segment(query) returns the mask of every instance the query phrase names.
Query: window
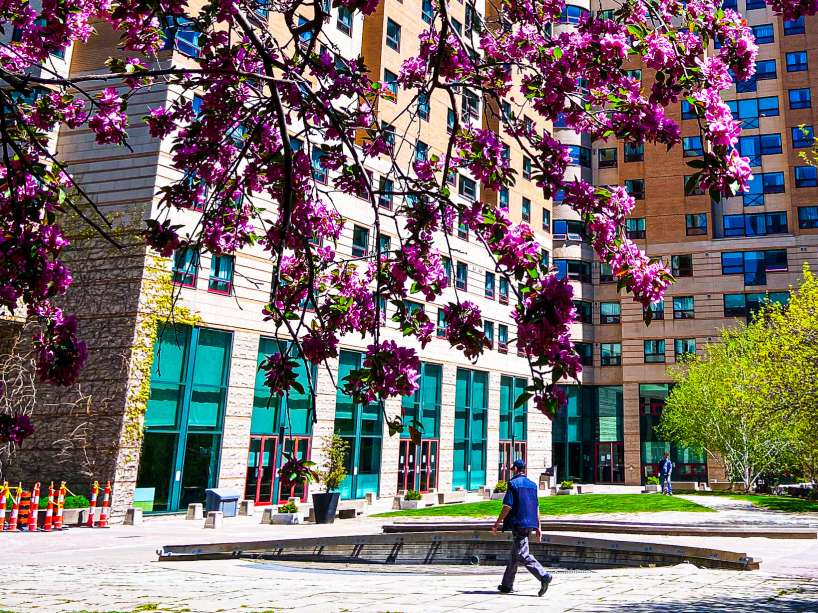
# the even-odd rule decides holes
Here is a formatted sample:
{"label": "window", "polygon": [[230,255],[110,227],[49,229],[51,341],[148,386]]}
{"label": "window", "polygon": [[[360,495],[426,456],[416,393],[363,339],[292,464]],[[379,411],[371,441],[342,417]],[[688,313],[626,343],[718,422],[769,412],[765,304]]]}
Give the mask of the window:
{"label": "window", "polygon": [[741,155],[749,158],[749,162],[751,166],[761,166],[761,156],[778,154],[782,153],[782,143],[780,133],[773,133],[753,136],[743,136],[739,138],[738,148]]}
{"label": "window", "polygon": [[644,239],[646,235],[646,218],[629,218],[625,220],[626,237],[633,239]]}
{"label": "window", "polygon": [[456,116],[455,112],[451,109],[447,109],[447,133],[451,134],[454,131],[456,123]]}
{"label": "window", "polygon": [[566,3],[560,16],[559,23],[568,24],[578,24],[584,16],[588,16],[589,12],[587,9],[572,5]]}
{"label": "window", "polygon": [[705,192],[702,188],[699,179],[693,175],[684,175],[684,190],[685,196],[700,196],[705,194]]}
{"label": "window", "polygon": [[530,222],[531,218],[531,202],[529,198],[523,196],[522,201],[521,212],[522,220],[526,222]]}
{"label": "window", "polygon": [[378,246],[380,254],[388,254],[391,250],[391,236],[383,234],[378,234]]}
{"label": "window", "polygon": [[793,72],[808,71],[808,65],[807,52],[805,51],[786,52],[786,68],[787,72]]}
{"label": "window", "polygon": [[766,272],[786,271],[788,266],[786,249],[774,249],[776,250],[733,252],[725,252],[721,253],[722,275],[744,274],[744,285],[766,285]]}
{"label": "window", "polygon": [[508,346],[508,329],[507,325],[503,324],[498,324],[498,351],[502,353],[506,353]]}
{"label": "window", "polygon": [[489,349],[494,349],[494,323],[486,320],[484,320],[483,325],[484,330],[484,334],[486,338],[487,344]]}
{"label": "window", "polygon": [[686,231],[686,235],[690,236],[695,235],[707,235],[707,217],[705,213],[699,213],[695,214],[685,214]]}
{"label": "window", "polygon": [[698,115],[696,107],[687,100],[682,100],[681,105],[681,115],[683,120],[688,119],[697,119]]}
{"label": "window", "polygon": [[812,147],[814,140],[814,132],[812,125],[800,127],[791,127],[792,143],[792,148],[801,148]]}
{"label": "window", "polygon": [[645,363],[665,363],[665,339],[659,339],[657,340],[644,340],[644,359]]}
{"label": "window", "polygon": [[443,256],[441,260],[449,287],[451,285],[452,277],[452,262],[450,258]]}
{"label": "window", "polygon": [[584,222],[573,220],[554,220],[553,225],[553,233],[555,239],[565,239],[578,241],[583,239],[585,235],[585,226]]}
{"label": "window", "polygon": [[601,261],[600,266],[600,283],[610,283],[614,281],[614,276],[610,264]]}
{"label": "window", "polygon": [[617,148],[603,148],[597,150],[598,160],[598,168],[606,168],[617,167]]}
{"label": "window", "polygon": [[164,30],[165,43],[164,48],[167,49],[173,48],[189,58],[198,58],[200,54],[199,38],[200,34],[196,28],[195,23],[188,17],[168,17],[166,26]]}
{"label": "window", "polygon": [[765,0],[746,0],[746,10],[751,10],[762,9],[766,8],[766,4]]}
{"label": "window", "polygon": [[797,188],[808,187],[816,187],[818,184],[818,169],[813,166],[797,166],[794,168],[795,184]]}
{"label": "window", "polygon": [[[508,304],[509,300],[509,284],[508,279],[503,276],[501,276],[499,280],[499,302],[502,304]],[[493,298],[493,292],[492,295]]]}
{"label": "window", "polygon": [[606,366],[621,365],[621,343],[602,343],[600,346],[600,361],[602,366]]}
{"label": "window", "polygon": [[619,302],[600,302],[600,324],[616,324],[620,323],[621,317],[621,307]]}
{"label": "window", "polygon": [[479,16],[473,4],[469,3],[465,6],[465,33],[467,37],[471,37],[473,32],[480,33],[480,21]]}
{"label": "window", "polygon": [[798,214],[799,228],[804,229],[813,229],[818,228],[818,206],[798,207]]}
{"label": "window", "polygon": [[591,324],[592,322],[592,302],[581,300],[574,300],[573,304],[576,311],[576,321]]}
{"label": "window", "polygon": [[677,278],[684,277],[689,277],[693,276],[693,261],[692,254],[684,254],[682,255],[675,255],[671,256],[671,272],[673,276]]}
{"label": "window", "polygon": [[585,283],[591,283],[591,266],[590,262],[579,260],[574,260],[555,258],[552,265],[555,265],[557,277],[561,279],[566,279],[579,281]]}
{"label": "window", "polygon": [[631,70],[626,70],[625,72],[626,76],[631,78],[637,81],[637,82],[641,82],[642,78],[642,71],[639,69],[633,69]]}
{"label": "window", "polygon": [[771,213],[744,214],[724,215],[723,220],[723,233],[725,237],[754,236],[761,236],[788,233],[787,212],[773,212]]}
{"label": "window", "polygon": [[467,177],[460,177],[459,186],[459,195],[468,200],[473,201],[477,199],[477,190],[475,181]]}
{"label": "window", "polygon": [[759,128],[759,117],[774,117],[780,114],[779,104],[777,96],[770,96],[766,97],[726,101],[731,110],[733,118],[742,122],[741,128],[754,129]]}
{"label": "window", "polygon": [[422,19],[425,23],[430,24],[432,23],[434,17],[434,13],[433,0],[422,0]]}
{"label": "window", "polygon": [[443,309],[438,309],[437,314],[436,336],[441,337],[446,337],[447,333],[447,325],[445,319],[445,313]]}
{"label": "window", "polygon": [[465,291],[467,290],[468,268],[467,264],[462,262],[458,262],[456,268],[456,276],[455,285],[457,289]]}
{"label": "window", "polygon": [[[755,80],[773,80],[777,78],[776,60],[772,59],[767,60],[761,60],[757,62]],[[755,87],[754,89],[751,91],[755,91]]]}
{"label": "window", "polygon": [[765,194],[771,194],[782,193],[785,191],[784,176],[784,172],[770,172],[766,173],[754,173],[752,177],[748,182],[748,189],[740,194],[742,197],[744,207],[765,205]]}
{"label": "window", "polygon": [[386,146],[387,152],[391,154],[394,150],[396,139],[395,127],[385,122],[381,122],[381,128],[382,134],[381,136]]}
{"label": "window", "polygon": [[542,210],[542,229],[547,232],[551,231],[550,230],[551,218],[551,213],[548,209],[544,208]]}
{"label": "window", "polygon": [[462,98],[462,119],[467,122],[479,120],[480,114],[480,104],[479,97],[474,93],[465,89]]}
{"label": "window", "polygon": [[362,257],[366,256],[369,250],[369,229],[367,228],[355,225],[353,229],[352,256],[355,257]]}
{"label": "window", "polygon": [[312,149],[311,156],[312,174],[314,179],[318,182],[324,184],[328,184],[328,172],[321,162],[322,158],[327,154],[316,147]]}
{"label": "window", "polygon": [[634,144],[626,142],[624,145],[624,162],[634,162],[643,161],[644,157],[644,144],[640,143],[638,144]]}
{"label": "window", "polygon": [[198,250],[192,249],[179,249],[174,254],[173,277],[173,282],[178,285],[185,287],[195,287],[197,279],[200,259]]}
{"label": "window", "polygon": [[568,151],[570,158],[570,164],[574,165],[578,165],[589,169],[591,165],[591,152],[588,148],[576,145],[568,145]]}
{"label": "window", "polygon": [[461,210],[458,214],[458,227],[457,231],[458,237],[464,240],[469,240],[469,229],[467,225],[464,220],[463,213]]}
{"label": "window", "polygon": [[428,159],[428,154],[429,146],[424,142],[417,139],[415,149],[415,161],[424,161]]}
{"label": "window", "polygon": [[789,292],[778,292],[742,294],[727,294],[723,295],[724,317],[747,317],[748,319],[767,301],[778,304],[786,305],[789,300]]}
{"label": "window", "polygon": [[659,300],[659,301],[652,303],[649,308],[653,320],[664,320],[665,307],[664,300]]}
{"label": "window", "polygon": [[451,24],[453,28],[458,34],[462,34],[462,25],[459,20],[455,19],[456,18],[451,18]]}
{"label": "window", "polygon": [[532,176],[532,166],[531,159],[526,156],[523,156],[523,169],[522,174],[524,179],[530,180]]}
{"label": "window", "polygon": [[798,88],[788,90],[789,108],[792,109],[800,109],[811,108],[811,92],[810,88]]}
{"label": "window", "polygon": [[794,20],[788,21],[783,21],[783,28],[785,36],[796,35],[805,33],[805,20],[803,15]]}
{"label": "window", "polygon": [[704,152],[703,150],[702,141],[700,136],[684,137],[683,140],[683,157],[691,157],[702,156]]}
{"label": "window", "polygon": [[398,93],[398,78],[396,74],[392,72],[387,69],[384,69],[384,82],[388,91],[387,98],[392,101],[396,101]]}
{"label": "window", "polygon": [[772,24],[765,24],[761,25],[753,26],[751,28],[757,44],[768,44],[774,42],[774,29]]}
{"label": "window", "polygon": [[[299,35],[299,39],[298,43],[302,48],[306,48],[309,44],[312,39],[313,35],[313,31],[308,29],[303,31]],[[305,26],[308,22],[308,20],[302,16],[298,16],[298,27]]]}
{"label": "window", "polygon": [[676,361],[679,361],[684,355],[695,355],[696,351],[696,342],[695,338],[687,338],[683,339],[674,339],[674,356]]}
{"label": "window", "polygon": [[638,200],[645,198],[644,179],[632,179],[624,181],[624,186],[629,194],[634,198]]}
{"label": "window", "polygon": [[673,303],[674,319],[694,319],[694,296],[678,296],[673,298]]}
{"label": "window", "polygon": [[509,191],[507,188],[504,187],[499,190],[499,207],[504,210],[508,210],[510,202]]}
{"label": "window", "polygon": [[344,6],[339,6],[338,9],[336,24],[336,28],[348,36],[352,36],[353,22],[353,14],[351,10]]}
{"label": "window", "polygon": [[494,299],[495,293],[495,274],[491,272],[487,271],[485,274],[485,295],[487,298]]}
{"label": "window", "polygon": [[423,120],[428,121],[430,118],[430,106],[429,95],[426,93],[419,93],[417,103],[418,117]]}
{"label": "window", "polygon": [[211,267],[208,285],[208,291],[215,293],[228,295],[232,292],[232,288],[234,273],[234,256],[230,255],[213,255],[211,258]]}
{"label": "window", "polygon": [[400,52],[401,26],[391,19],[387,18],[386,33],[386,46],[396,51]]}
{"label": "window", "polygon": [[581,364],[584,366],[593,366],[593,346],[591,343],[579,342],[575,342],[574,346],[577,353],[580,357]]}
{"label": "window", "polygon": [[378,206],[387,210],[391,210],[393,206],[393,198],[394,184],[393,180],[385,177],[380,177],[379,183]]}

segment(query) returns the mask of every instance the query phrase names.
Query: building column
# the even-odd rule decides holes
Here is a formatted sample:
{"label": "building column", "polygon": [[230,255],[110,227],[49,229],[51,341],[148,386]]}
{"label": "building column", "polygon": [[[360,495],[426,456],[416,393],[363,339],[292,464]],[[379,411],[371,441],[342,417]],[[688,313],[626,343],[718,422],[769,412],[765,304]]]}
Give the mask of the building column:
{"label": "building column", "polygon": [[533,401],[529,401],[527,407],[527,470],[529,478],[538,483],[540,474],[545,472],[546,468],[552,465],[552,420],[534,407]]}
{"label": "building column", "polygon": [[[315,383],[316,391],[316,411],[317,421],[313,426],[311,456],[311,460],[316,463],[316,468],[319,472],[324,470],[326,461],[325,449],[330,442],[334,431],[335,410],[336,402],[336,390],[333,377],[337,378],[338,368],[338,358],[333,358],[328,360],[327,366],[321,365],[318,369]],[[321,492],[325,491],[324,483],[310,485],[310,492]]]}
{"label": "building column", "polygon": [[486,487],[493,487],[499,478],[497,471],[499,463],[499,434],[500,412],[500,383],[501,373],[494,371],[489,371],[488,394],[487,434],[486,439]]}
{"label": "building column", "polygon": [[641,448],[639,406],[639,384],[623,384],[623,419],[624,443],[625,485],[641,485]]}
{"label": "building column", "polygon": [[228,488],[243,493],[245,485],[248,455],[250,430],[253,408],[254,389],[259,345],[259,333],[234,331],[233,339],[222,441],[218,483],[219,487]]}
{"label": "building column", "polygon": [[443,371],[440,422],[440,438],[438,464],[438,491],[451,491],[453,478],[453,465],[455,410],[455,402],[457,367],[453,365],[443,364]]}
{"label": "building column", "polygon": [[[383,436],[381,452],[381,469],[379,491],[379,497],[390,497],[397,494],[397,483],[398,461],[401,437],[399,433],[390,436],[388,425],[384,422],[383,429]],[[385,401],[385,408],[386,416],[390,421],[401,415],[401,397],[390,398]],[[404,424],[405,428],[409,426]]]}

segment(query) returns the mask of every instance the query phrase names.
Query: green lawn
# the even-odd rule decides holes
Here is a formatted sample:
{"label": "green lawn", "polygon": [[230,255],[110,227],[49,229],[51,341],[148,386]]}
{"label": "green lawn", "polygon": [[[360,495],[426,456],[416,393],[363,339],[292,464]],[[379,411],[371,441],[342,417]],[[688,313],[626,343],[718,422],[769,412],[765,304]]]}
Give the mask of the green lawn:
{"label": "green lawn", "polygon": [[795,513],[810,512],[818,512],[818,502],[810,501],[794,497],[786,496],[778,496],[758,494],[747,494],[728,492],[690,492],[690,494],[713,496],[723,496],[731,498],[749,501],[755,506],[768,509]]}
{"label": "green lawn", "polygon": [[[667,511],[711,512],[711,509],[687,500],[659,495],[633,494],[586,494],[569,496],[550,496],[539,499],[540,512],[543,517],[563,515],[598,513],[649,513]],[[501,501],[492,500],[479,502],[443,505],[414,510],[396,511],[374,515],[378,517],[404,517],[408,516],[429,517],[473,517],[477,518],[496,517],[502,505]]]}

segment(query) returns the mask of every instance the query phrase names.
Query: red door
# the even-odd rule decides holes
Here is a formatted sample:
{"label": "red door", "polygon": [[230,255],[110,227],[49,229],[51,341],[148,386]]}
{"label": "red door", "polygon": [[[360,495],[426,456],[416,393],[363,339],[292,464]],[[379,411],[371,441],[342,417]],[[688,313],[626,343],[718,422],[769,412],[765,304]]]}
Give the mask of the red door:
{"label": "red door", "polygon": [[250,438],[250,444],[246,477],[245,498],[254,500],[257,505],[267,505],[272,503],[273,482],[275,475],[275,469],[277,437],[254,437]]}
{"label": "red door", "polygon": [[433,439],[423,439],[420,445],[415,444],[410,440],[404,439],[400,441],[398,464],[398,490],[408,491],[413,489],[422,492],[427,492],[436,487],[437,477],[438,441]]}

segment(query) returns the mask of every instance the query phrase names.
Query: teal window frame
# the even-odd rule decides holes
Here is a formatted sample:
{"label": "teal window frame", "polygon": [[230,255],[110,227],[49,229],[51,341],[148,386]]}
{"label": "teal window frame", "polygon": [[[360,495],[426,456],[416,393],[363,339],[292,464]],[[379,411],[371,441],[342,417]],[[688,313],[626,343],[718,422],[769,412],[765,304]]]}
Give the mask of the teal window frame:
{"label": "teal window frame", "polygon": [[453,488],[461,487],[466,490],[475,490],[485,485],[487,476],[487,455],[486,451],[487,437],[489,393],[489,372],[458,368],[456,379],[454,448],[453,457]]}

